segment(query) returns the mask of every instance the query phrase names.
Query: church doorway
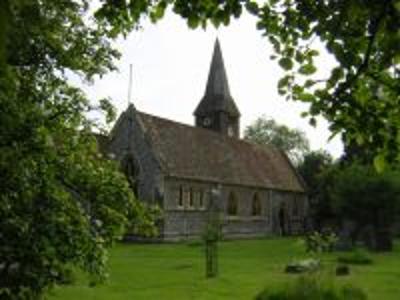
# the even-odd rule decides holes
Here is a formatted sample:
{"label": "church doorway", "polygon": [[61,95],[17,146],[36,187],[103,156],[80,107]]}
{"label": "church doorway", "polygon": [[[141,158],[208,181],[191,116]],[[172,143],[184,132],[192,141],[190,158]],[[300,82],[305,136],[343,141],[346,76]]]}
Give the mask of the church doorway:
{"label": "church doorway", "polygon": [[282,202],[279,208],[278,215],[279,232],[281,236],[284,236],[288,234],[287,230],[288,218],[286,203]]}

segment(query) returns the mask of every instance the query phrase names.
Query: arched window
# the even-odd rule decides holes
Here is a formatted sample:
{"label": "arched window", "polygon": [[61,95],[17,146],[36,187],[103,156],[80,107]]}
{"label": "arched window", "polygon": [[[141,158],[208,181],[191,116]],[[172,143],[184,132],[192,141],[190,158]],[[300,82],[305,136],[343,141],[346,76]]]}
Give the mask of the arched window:
{"label": "arched window", "polygon": [[127,154],[122,160],[121,163],[121,167],[124,173],[128,180],[130,187],[134,193],[137,198],[138,196],[139,180],[140,168],[139,163],[135,157],[131,154]]}
{"label": "arched window", "polygon": [[232,192],[231,191],[228,197],[227,210],[227,214],[230,216],[236,216],[238,213],[238,202],[236,197],[234,193]]}
{"label": "arched window", "polygon": [[255,216],[260,216],[262,210],[261,201],[257,192],[253,195],[252,204],[252,215]]}
{"label": "arched window", "polygon": [[194,207],[194,192],[193,188],[190,188],[189,193],[189,206],[190,208]]}
{"label": "arched window", "polygon": [[202,208],[204,207],[204,192],[202,188],[199,192],[199,207]]}
{"label": "arched window", "polygon": [[182,207],[184,206],[183,195],[184,191],[183,190],[183,186],[181,186],[183,185],[179,186],[178,204],[178,207]]}

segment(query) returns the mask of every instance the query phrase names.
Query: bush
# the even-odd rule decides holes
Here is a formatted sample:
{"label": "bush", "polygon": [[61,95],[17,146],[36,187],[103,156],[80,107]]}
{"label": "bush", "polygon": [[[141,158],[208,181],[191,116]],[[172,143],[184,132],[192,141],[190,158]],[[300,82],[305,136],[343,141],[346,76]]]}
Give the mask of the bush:
{"label": "bush", "polygon": [[372,264],[373,261],[371,257],[367,251],[362,249],[356,249],[355,251],[338,257],[338,261],[341,263],[347,264],[364,265]]}
{"label": "bush", "polygon": [[350,274],[350,269],[348,265],[344,264],[341,264],[337,266],[335,272],[337,277],[338,276],[345,276]]}
{"label": "bush", "polygon": [[76,277],[74,271],[72,267],[66,267],[58,274],[57,283],[61,285],[70,285],[76,282]]}
{"label": "bush", "polygon": [[311,276],[304,276],[306,277],[301,277],[293,283],[289,285],[280,287],[274,290],[266,289],[256,296],[255,300],[366,300],[367,298],[366,294],[361,290],[351,285],[348,285],[339,287],[331,283],[323,281]]}
{"label": "bush", "polygon": [[333,251],[334,247],[338,240],[338,239],[335,233],[331,232],[318,232],[316,231],[309,234],[304,238],[307,253],[308,252],[316,253],[325,252],[329,252]]}

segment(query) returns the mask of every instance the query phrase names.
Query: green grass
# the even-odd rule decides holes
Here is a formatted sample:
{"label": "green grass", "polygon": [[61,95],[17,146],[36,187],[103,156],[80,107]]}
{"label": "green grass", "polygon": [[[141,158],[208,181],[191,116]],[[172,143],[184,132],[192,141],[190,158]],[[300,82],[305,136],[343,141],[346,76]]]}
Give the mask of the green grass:
{"label": "green grass", "polygon": [[[223,242],[219,244],[219,264],[220,276],[215,279],[205,279],[205,265],[203,248],[199,245],[181,244],[155,244],[144,245],[130,244],[118,245],[111,251],[110,266],[110,279],[106,284],[95,287],[89,287],[87,280],[82,274],[78,274],[77,282],[71,286],[56,287],[49,295],[50,300],[73,299],[83,300],[152,299],[252,299],[262,290],[266,287],[270,287],[293,280],[298,275],[288,275],[283,272],[286,263],[295,259],[301,259],[306,257],[302,246],[297,239],[265,239],[261,240],[237,241]],[[372,254],[374,264],[366,266],[351,266],[351,275],[336,280],[345,283],[351,283],[361,288],[368,293],[369,299],[384,300],[398,300],[400,296],[400,246],[397,242],[394,252],[386,254]],[[328,254],[323,257],[325,272],[330,272],[340,254]]]}

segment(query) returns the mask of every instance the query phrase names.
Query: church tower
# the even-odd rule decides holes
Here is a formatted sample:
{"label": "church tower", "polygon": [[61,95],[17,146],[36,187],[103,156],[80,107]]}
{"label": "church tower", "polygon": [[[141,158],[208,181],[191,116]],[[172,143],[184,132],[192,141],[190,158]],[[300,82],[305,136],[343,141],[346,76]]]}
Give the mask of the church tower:
{"label": "church tower", "polygon": [[239,138],[240,132],[240,113],[230,93],[228,82],[220,46],[218,38],[215,43],[214,50],[205,93],[194,113],[196,126],[205,128],[234,137]]}

